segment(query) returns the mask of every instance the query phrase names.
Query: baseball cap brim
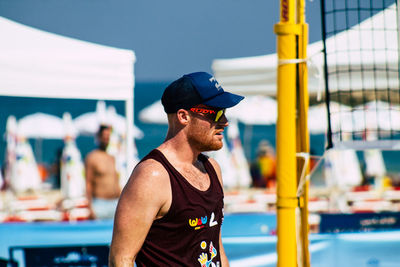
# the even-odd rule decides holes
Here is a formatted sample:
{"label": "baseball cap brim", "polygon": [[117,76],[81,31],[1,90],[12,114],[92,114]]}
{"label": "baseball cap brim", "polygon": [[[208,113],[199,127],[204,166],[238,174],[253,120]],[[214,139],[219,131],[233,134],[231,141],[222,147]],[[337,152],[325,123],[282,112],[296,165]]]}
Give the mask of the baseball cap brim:
{"label": "baseball cap brim", "polygon": [[236,105],[242,100],[244,99],[244,97],[239,95],[224,91],[223,93],[216,96],[202,103],[203,104],[213,107],[222,108],[228,108],[232,107]]}

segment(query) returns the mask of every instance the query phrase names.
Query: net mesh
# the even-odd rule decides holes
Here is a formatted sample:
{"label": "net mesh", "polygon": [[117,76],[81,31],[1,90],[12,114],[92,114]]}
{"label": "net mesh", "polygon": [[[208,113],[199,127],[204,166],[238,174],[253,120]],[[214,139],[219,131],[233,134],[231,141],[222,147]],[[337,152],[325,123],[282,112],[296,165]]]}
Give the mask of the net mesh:
{"label": "net mesh", "polygon": [[323,42],[324,46],[326,102],[328,111],[328,147],[361,149],[360,150],[372,148],[400,150],[400,117],[399,54],[399,34],[398,27],[399,21],[397,1],[393,0],[321,0]]}

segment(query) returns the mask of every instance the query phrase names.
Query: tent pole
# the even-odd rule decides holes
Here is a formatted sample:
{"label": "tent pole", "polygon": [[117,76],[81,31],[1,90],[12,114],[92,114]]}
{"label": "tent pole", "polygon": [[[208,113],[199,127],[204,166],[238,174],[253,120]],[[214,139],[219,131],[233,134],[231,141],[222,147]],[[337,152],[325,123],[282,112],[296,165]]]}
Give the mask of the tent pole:
{"label": "tent pole", "polygon": [[133,110],[134,109],[133,102],[133,98],[128,98],[125,103],[126,121],[127,132],[126,130],[126,158],[127,162],[126,166],[127,170],[126,173],[128,176],[132,172],[133,166],[132,167],[133,162],[134,144],[133,127],[134,123]]}
{"label": "tent pole", "polygon": [[277,267],[297,267],[296,226],[296,217],[295,212],[298,205],[296,175],[296,65],[283,63],[284,60],[296,59],[296,36],[300,34],[302,28],[295,23],[296,9],[295,0],[281,0],[280,21],[274,26],[274,30],[277,35],[277,52],[278,58],[277,83],[278,112],[277,129],[277,139],[276,141],[277,153],[277,232],[278,239],[277,246],[278,258]]}
{"label": "tent pole", "polygon": [[[307,124],[309,102],[308,87],[308,71],[306,59],[307,57],[308,31],[308,26],[305,22],[305,0],[298,0],[297,16],[298,22],[302,30],[298,38],[298,58],[305,60],[297,65],[298,69],[298,84],[299,89],[297,105],[298,114],[297,127],[297,152],[309,154],[310,146],[309,141],[308,122]],[[299,262],[301,262],[301,266],[306,267],[310,266],[310,259],[308,246],[309,244],[308,236],[309,232],[308,215],[308,206],[309,182],[307,179],[302,189],[303,194],[299,196],[300,212],[300,218],[299,233],[301,253],[299,253]],[[299,185],[300,179],[305,179],[309,173],[309,161],[304,158],[298,157],[297,162],[297,181]],[[305,167],[305,177],[301,177],[303,173]]]}

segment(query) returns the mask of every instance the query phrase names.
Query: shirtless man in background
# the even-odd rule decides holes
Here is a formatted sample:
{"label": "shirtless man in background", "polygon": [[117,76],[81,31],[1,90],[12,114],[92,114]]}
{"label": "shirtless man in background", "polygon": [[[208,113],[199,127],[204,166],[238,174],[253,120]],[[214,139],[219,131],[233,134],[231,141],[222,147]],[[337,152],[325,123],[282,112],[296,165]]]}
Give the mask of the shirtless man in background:
{"label": "shirtless man in background", "polygon": [[119,180],[116,168],[115,158],[107,153],[106,150],[109,143],[112,129],[110,126],[101,125],[97,134],[98,148],[87,155],[85,162],[86,190],[88,199],[91,219],[109,219],[113,218],[118,200],[121,190],[119,184]]}

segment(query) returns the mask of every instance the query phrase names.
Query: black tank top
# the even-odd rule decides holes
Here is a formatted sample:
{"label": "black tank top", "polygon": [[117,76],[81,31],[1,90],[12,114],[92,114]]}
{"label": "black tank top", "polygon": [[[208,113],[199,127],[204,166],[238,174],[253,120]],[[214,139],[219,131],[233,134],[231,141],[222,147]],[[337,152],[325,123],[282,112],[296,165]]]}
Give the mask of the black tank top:
{"label": "black tank top", "polygon": [[154,221],[141,249],[136,258],[136,263],[138,267],[145,266],[188,266],[217,267],[221,266],[220,260],[219,239],[220,231],[223,220],[223,191],[214,168],[205,156],[201,153],[198,158],[203,164],[210,178],[210,187],[205,191],[199,190],[193,186],[177,171],[160,151],[155,149],[148,154],[142,161],[149,159],[153,159],[161,163],[169,173],[172,192],[172,201],[171,206],[166,215],[161,218]]}

